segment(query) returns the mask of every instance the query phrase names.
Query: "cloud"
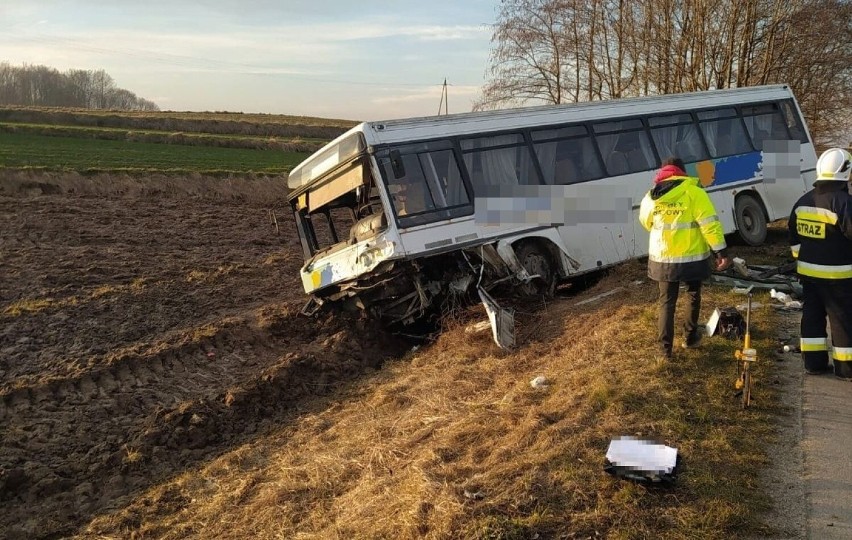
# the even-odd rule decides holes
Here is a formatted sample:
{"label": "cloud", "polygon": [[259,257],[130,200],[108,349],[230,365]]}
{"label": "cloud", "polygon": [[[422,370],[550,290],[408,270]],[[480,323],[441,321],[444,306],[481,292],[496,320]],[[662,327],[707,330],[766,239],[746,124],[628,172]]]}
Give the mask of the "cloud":
{"label": "cloud", "polygon": [[[303,113],[321,113],[338,106],[335,116],[410,116],[433,110],[440,98],[440,82],[445,77],[468,84],[480,80],[490,41],[490,28],[475,22],[488,17],[475,2],[461,7],[448,0],[425,4],[420,0],[373,0],[361,6],[339,0],[305,3],[281,0],[244,0],[239,4],[225,0],[147,0],[143,3],[126,0],[0,0],[0,18],[7,26],[0,35],[1,60],[47,65],[59,69],[105,69],[119,84],[145,97],[153,96],[164,105],[184,108],[207,107],[264,111],[298,105]],[[450,86],[450,104],[460,106],[479,91],[478,86]],[[3,9],[10,2],[16,9]]]}
{"label": "cloud", "polygon": [[476,39],[489,32],[489,30],[481,26],[433,26],[431,27],[424,27],[417,29],[412,35],[426,41],[441,41],[471,39]]}

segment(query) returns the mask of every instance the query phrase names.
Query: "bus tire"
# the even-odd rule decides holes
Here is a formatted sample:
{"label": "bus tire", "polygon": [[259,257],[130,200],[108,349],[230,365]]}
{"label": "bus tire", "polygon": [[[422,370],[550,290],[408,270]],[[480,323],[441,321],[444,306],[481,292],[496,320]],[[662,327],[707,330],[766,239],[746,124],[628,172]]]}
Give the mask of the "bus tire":
{"label": "bus tire", "polygon": [[767,220],[762,206],[759,201],[750,195],[741,195],[735,199],[735,219],[738,234],[745,243],[751,246],[759,246],[763,244],[767,236]]}
{"label": "bus tire", "polygon": [[543,296],[552,297],[555,290],[557,274],[556,267],[551,254],[547,248],[534,241],[526,241],[520,243],[515,249],[517,260],[530,275],[539,275],[539,278],[535,278],[526,283],[522,283],[518,288],[521,294],[526,297],[535,298]]}

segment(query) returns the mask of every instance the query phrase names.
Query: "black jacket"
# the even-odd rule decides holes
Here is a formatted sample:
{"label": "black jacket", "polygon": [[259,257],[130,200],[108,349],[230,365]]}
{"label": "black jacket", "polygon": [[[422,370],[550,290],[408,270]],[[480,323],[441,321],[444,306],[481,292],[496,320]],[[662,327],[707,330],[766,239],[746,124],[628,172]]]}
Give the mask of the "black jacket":
{"label": "black jacket", "polygon": [[839,281],[852,283],[852,197],[848,190],[848,183],[834,180],[824,180],[815,182],[813,189],[802,196],[793,207],[788,223],[791,248],[798,261],[797,270],[800,275],[808,279]]}

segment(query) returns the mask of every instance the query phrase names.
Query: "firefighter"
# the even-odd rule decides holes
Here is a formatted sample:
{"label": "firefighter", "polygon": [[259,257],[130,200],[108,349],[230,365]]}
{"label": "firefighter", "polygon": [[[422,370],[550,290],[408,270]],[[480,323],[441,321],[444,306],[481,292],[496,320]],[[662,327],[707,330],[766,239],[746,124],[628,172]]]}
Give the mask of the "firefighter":
{"label": "firefighter", "polygon": [[649,245],[648,276],[659,284],[658,336],[661,357],[671,358],[674,338],[674,317],[680,282],[686,282],[689,298],[688,316],[684,326],[684,348],[697,348],[704,331],[698,325],[702,281],[710,277],[713,265],[719,271],[731,264],[727,255],[723,229],[711,200],[696,178],[687,177],[683,160],[675,157],[666,159],[654,180],[655,185],[643,198],[640,208],[640,222],[650,233]]}
{"label": "firefighter", "polygon": [[805,371],[810,374],[819,374],[828,370],[829,354],[826,326],[827,315],[831,331],[834,374],[842,379],[852,379],[852,199],[848,186],[852,157],[848,151],[836,147],[824,152],[817,161],[817,179],[812,190],[803,195],[794,206],[788,222],[792,254],[797,260],[797,271],[803,284],[803,310],[801,322],[801,348]]}

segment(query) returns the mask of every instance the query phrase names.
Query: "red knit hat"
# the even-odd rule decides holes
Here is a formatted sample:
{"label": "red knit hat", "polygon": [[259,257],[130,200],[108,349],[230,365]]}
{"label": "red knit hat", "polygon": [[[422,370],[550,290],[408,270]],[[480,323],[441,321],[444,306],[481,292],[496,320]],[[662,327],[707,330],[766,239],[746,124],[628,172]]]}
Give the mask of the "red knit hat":
{"label": "red knit hat", "polygon": [[662,182],[674,176],[686,176],[686,172],[678,166],[671,164],[669,164],[662,167],[658,172],[654,179],[655,184]]}

